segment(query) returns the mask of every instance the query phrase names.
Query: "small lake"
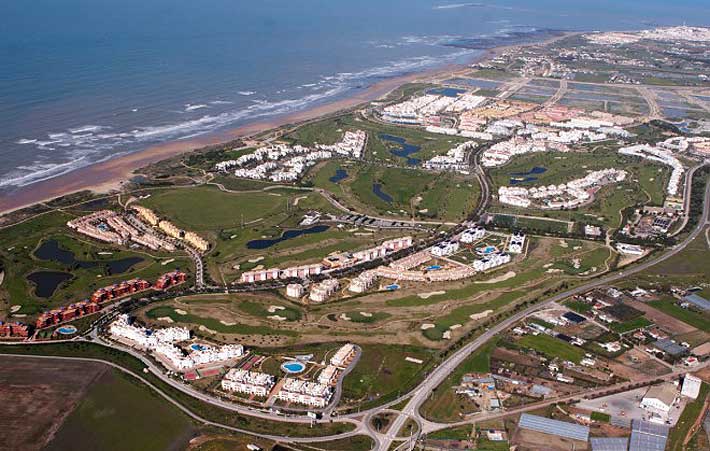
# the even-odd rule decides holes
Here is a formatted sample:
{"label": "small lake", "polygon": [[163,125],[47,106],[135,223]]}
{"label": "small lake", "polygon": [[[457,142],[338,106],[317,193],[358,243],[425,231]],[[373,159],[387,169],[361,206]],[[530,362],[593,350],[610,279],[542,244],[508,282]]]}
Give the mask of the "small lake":
{"label": "small lake", "polygon": [[438,95],[449,97],[456,97],[460,94],[466,93],[466,90],[457,88],[445,87],[440,87],[438,88],[433,88],[427,91],[427,94]]}
{"label": "small lake", "polygon": [[338,183],[348,177],[347,171],[341,168],[338,168],[333,176],[329,178],[329,181],[333,183]]}
{"label": "small lake", "polygon": [[289,230],[282,233],[281,237],[272,239],[261,239],[249,241],[246,245],[248,249],[265,249],[281,242],[296,238],[303,235],[310,234],[321,233],[329,229],[329,226],[323,225],[317,225],[306,229],[299,229]]}
{"label": "small lake", "polygon": [[27,277],[28,280],[35,284],[35,293],[38,297],[47,298],[51,297],[57,288],[64,282],[71,279],[73,277],[70,273],[55,271],[40,271],[29,274]]}
{"label": "small lake", "polygon": [[143,261],[142,257],[127,257],[122,259],[101,261],[77,260],[73,252],[62,248],[57,241],[52,239],[44,242],[39,247],[34,253],[36,257],[42,260],[60,263],[72,268],[87,269],[97,267],[104,267],[108,275],[114,275],[123,273],[127,271],[133,266]]}
{"label": "small lake", "polygon": [[518,172],[510,173],[510,184],[515,185],[538,180],[539,179],[533,175],[539,175],[544,173],[548,170],[546,168],[536,166],[526,172]]}
{"label": "small lake", "polygon": [[416,145],[408,144],[405,138],[387,134],[379,134],[378,136],[381,140],[398,144],[399,148],[390,149],[390,152],[394,155],[399,157],[406,158],[407,165],[416,166],[420,163],[421,159],[411,158],[409,156],[420,151],[421,147]]}
{"label": "small lake", "polygon": [[394,200],[393,199],[390,195],[383,191],[382,190],[382,185],[378,183],[374,183],[372,187],[372,190],[375,195],[385,202],[390,203]]}

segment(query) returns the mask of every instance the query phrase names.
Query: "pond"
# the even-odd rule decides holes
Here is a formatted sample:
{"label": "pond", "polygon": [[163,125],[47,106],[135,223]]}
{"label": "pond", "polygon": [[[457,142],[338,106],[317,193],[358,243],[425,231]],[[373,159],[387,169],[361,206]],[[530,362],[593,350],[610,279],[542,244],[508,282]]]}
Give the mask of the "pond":
{"label": "pond", "polygon": [[40,271],[29,274],[27,277],[28,280],[35,284],[35,293],[38,297],[47,298],[51,297],[59,286],[66,281],[71,279],[72,277],[71,273],[56,271]]}
{"label": "pond", "polygon": [[449,97],[457,97],[458,95],[466,92],[466,90],[458,88],[444,87],[437,88],[433,88],[427,91],[427,94],[439,95]]}
{"label": "pond", "polygon": [[393,199],[390,195],[382,191],[382,187],[380,183],[375,183],[372,185],[372,189],[373,193],[386,203],[390,203],[394,200]]}
{"label": "pond", "polygon": [[279,238],[269,239],[261,239],[249,241],[246,245],[248,249],[265,249],[281,242],[296,238],[303,235],[310,234],[321,233],[329,229],[329,226],[323,225],[318,225],[305,229],[300,229],[288,230],[282,233],[282,234]]}
{"label": "pond", "polygon": [[329,181],[333,183],[337,183],[347,178],[348,176],[347,171],[341,168],[338,168],[333,176],[329,178]]}
{"label": "pond", "polygon": [[411,158],[409,156],[420,151],[421,147],[416,145],[408,144],[406,139],[404,138],[392,135],[382,133],[377,136],[382,140],[393,143],[398,144],[400,148],[394,148],[390,149],[390,153],[401,158],[406,158],[407,165],[416,166],[420,163],[421,159]]}
{"label": "pond", "polygon": [[538,178],[533,176],[545,173],[547,169],[543,167],[536,166],[526,172],[517,172],[511,173],[510,184],[515,185],[538,180]]}
{"label": "pond", "polygon": [[51,239],[42,243],[33,254],[38,258],[47,261],[52,261],[63,264],[69,267],[81,269],[87,269],[97,267],[104,267],[108,275],[120,274],[126,272],[133,266],[143,261],[142,257],[127,257],[122,259],[102,261],[77,260],[73,252],[62,248],[57,240]]}

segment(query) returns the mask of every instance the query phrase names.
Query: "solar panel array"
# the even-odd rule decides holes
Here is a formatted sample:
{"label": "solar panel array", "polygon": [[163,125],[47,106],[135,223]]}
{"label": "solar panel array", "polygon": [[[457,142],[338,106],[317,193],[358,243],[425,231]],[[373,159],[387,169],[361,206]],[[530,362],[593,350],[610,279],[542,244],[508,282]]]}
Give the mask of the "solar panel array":
{"label": "solar panel array", "polygon": [[589,434],[589,427],[551,419],[531,414],[523,413],[520,418],[519,427],[535,431],[581,441],[588,442]]}
{"label": "solar panel array", "polygon": [[627,451],[628,447],[628,443],[629,439],[625,437],[618,438],[596,437],[590,439],[591,446],[593,451]]}
{"label": "solar panel array", "polygon": [[663,451],[665,448],[669,430],[668,426],[641,420],[634,420],[632,424],[632,432],[630,442],[629,451]]}

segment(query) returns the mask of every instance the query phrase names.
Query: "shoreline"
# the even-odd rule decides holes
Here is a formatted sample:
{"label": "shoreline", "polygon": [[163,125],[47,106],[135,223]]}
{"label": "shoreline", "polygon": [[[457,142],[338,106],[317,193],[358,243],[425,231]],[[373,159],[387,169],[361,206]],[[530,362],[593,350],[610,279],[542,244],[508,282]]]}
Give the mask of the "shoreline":
{"label": "shoreline", "polygon": [[447,74],[451,75],[467,69],[472,65],[488,59],[494,58],[499,54],[512,48],[549,43],[579,33],[564,31],[561,35],[538,41],[483,49],[482,53],[461,64],[453,64],[385,79],[368,87],[362,92],[347,97],[264,121],[259,121],[185,140],[175,140],[150,146],[141,150],[76,169],[64,174],[18,188],[0,198],[0,216],[63,196],[86,190],[103,193],[120,190],[125,182],[129,180],[137,170],[166,159],[201,149],[208,146],[220,145],[236,139],[246,138],[291,124],[295,125],[353,108],[378,99],[405,84],[429,79]]}

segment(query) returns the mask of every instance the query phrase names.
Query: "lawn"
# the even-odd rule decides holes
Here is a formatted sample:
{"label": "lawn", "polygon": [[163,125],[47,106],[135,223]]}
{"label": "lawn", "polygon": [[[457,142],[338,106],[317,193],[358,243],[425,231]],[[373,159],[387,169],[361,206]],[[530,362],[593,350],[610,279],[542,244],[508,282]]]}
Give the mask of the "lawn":
{"label": "lawn", "polygon": [[545,334],[527,335],[518,340],[518,344],[524,347],[532,349],[550,358],[556,357],[565,360],[571,361],[578,364],[584,356],[585,351],[562,340]]}
{"label": "lawn", "polygon": [[112,370],[100,378],[93,384],[74,410],[69,415],[49,444],[46,450],[79,449],[97,449],[110,451],[148,449],[165,449],[185,447],[192,436],[194,428],[189,418],[157,394],[140,383],[116,370]]}
{"label": "lawn", "polygon": [[269,312],[267,306],[263,303],[248,301],[240,301],[238,304],[238,308],[242,311],[253,316],[265,318],[269,316],[276,315],[287,318],[287,321],[297,321],[301,319],[302,315],[302,311],[294,307],[282,305],[283,304],[274,304],[274,306],[283,307],[285,309],[278,309],[273,312]]}

